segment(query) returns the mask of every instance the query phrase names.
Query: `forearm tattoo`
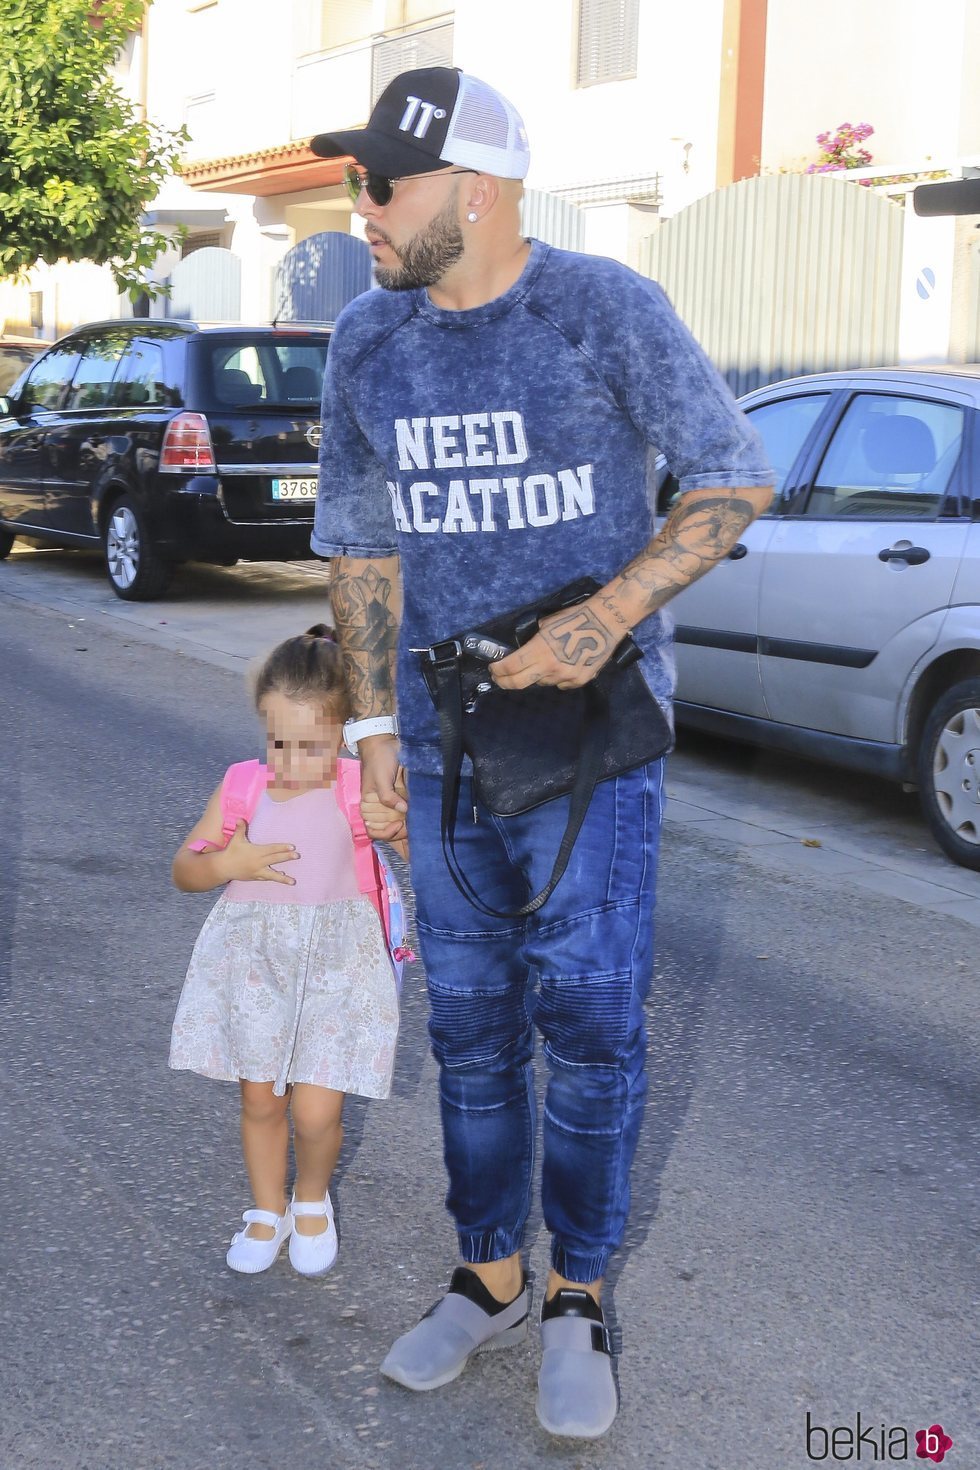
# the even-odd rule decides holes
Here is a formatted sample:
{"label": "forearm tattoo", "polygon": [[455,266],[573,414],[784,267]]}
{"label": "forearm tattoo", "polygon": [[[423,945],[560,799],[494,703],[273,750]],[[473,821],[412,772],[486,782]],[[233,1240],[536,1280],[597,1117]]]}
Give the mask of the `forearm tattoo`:
{"label": "forearm tattoo", "polygon": [[347,567],[339,560],[334,562],[330,593],[339,644],[344,664],[354,719],[393,713],[395,706],[394,678],[398,623],[393,606],[397,600],[392,580],[371,564]]}
{"label": "forearm tattoo", "polygon": [[623,629],[624,634],[629,631],[629,622],[613,599],[605,591],[596,594],[596,600],[616,624]]}
{"label": "forearm tattoo", "polygon": [[661,531],[637,557],[626,566],[616,585],[625,588],[632,583],[644,593],[648,613],[655,611],[672,596],[704,574],[733,548],[744,528],[757,516],[758,509],[752,502],[735,495],[714,495],[707,498],[684,498],[674,508]]}
{"label": "forearm tattoo", "polygon": [[584,607],[573,609],[550,622],[541,631],[543,637],[561,662],[569,666],[590,669],[604,663],[618,641],[591,611]]}

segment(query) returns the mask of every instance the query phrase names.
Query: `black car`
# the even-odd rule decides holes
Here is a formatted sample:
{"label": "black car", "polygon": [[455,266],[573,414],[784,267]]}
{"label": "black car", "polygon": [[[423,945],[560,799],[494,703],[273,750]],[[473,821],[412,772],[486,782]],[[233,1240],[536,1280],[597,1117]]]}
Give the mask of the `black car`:
{"label": "black car", "polygon": [[162,594],[177,563],[193,559],[231,566],[240,557],[262,561],[311,558],[310,537],[316,493],[321,388],[329,337],[329,327],[205,327],[189,322],[133,320],[86,325],[60,340],[23,372],[0,401],[0,559],[8,554],[16,537],[66,547],[103,546],[109,584],[123,600],[148,600]]}

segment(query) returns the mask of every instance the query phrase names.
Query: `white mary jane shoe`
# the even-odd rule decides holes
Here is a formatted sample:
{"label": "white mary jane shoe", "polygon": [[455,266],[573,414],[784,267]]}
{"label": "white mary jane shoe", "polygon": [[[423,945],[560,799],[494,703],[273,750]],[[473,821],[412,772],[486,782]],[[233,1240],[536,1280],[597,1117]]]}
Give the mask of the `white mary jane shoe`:
{"label": "white mary jane shoe", "polygon": [[[239,1273],[254,1274],[266,1270],[274,1263],[284,1242],[292,1231],[292,1219],[288,1212],[281,1215],[263,1209],[249,1209],[244,1212],[243,1219],[246,1228],[234,1235],[226,1255],[226,1262],[229,1268]],[[248,1227],[253,1224],[261,1224],[274,1227],[275,1233],[271,1239],[260,1239],[248,1234]]]}
{"label": "white mary jane shoe", "polygon": [[305,1235],[293,1229],[289,1239],[289,1258],[293,1267],[298,1273],[308,1276],[316,1276],[326,1273],[334,1264],[338,1251],[338,1240],[329,1192],[322,1202],[291,1201],[290,1210],[293,1220],[301,1216],[326,1218],[326,1228],[317,1234]]}

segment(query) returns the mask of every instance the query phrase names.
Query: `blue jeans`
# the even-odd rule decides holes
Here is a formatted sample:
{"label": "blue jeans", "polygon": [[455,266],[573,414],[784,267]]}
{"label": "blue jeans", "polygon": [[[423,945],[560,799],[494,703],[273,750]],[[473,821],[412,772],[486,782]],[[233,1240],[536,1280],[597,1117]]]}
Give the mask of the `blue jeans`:
{"label": "blue jeans", "polygon": [[[599,784],[560,885],[538,913],[523,921],[485,917],[458,892],[445,865],[440,839],[441,777],[411,773],[408,824],[420,947],[427,974],[431,1010],[430,1035],[439,1069],[449,1209],[455,1219],[463,1261],[487,1263],[520,1250],[529,1210],[536,1124],[532,1072],[533,1022],[542,1034],[549,1075],[543,1118],[542,1208],[552,1239],[552,1266],[564,1278],[586,1284],[604,1275],[611,1252],[621,1243],[629,1207],[629,1176],[646,1096],[644,1005],[652,974],[656,867],[662,811],[663,760]],[[455,838],[463,869],[485,901],[497,909],[517,908],[546,883],[568,816],[564,797],[520,816],[497,818],[481,806],[474,824],[469,783],[464,780]]]}

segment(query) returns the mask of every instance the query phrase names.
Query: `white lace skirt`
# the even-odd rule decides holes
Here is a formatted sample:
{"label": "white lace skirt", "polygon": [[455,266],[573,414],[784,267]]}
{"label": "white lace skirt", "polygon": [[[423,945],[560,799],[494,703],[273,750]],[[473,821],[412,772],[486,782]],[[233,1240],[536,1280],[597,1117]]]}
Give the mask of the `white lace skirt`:
{"label": "white lace skirt", "polygon": [[344,899],[321,905],[229,901],[221,897],[209,915],[195,945],[174,1020],[169,1066],[225,1080],[273,1081],[275,1095],[283,1095],[288,1084],[309,1083],[349,1093],[384,1099],[390,1091],[399,1016],[395,981],[378,916],[367,898]]}

